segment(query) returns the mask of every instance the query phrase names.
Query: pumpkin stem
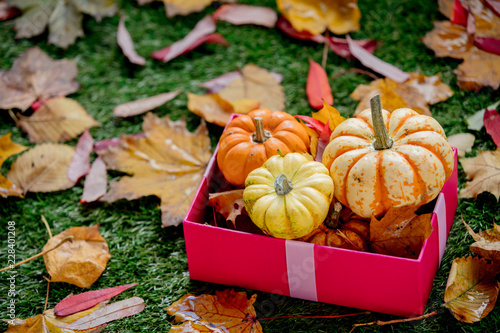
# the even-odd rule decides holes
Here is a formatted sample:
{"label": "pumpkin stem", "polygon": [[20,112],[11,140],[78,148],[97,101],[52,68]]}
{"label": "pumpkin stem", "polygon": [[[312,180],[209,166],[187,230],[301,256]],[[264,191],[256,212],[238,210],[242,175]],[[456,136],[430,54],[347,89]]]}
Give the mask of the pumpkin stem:
{"label": "pumpkin stem", "polygon": [[271,136],[270,132],[264,129],[263,117],[255,117],[253,118],[256,130],[252,137],[253,141],[259,143],[264,143],[267,139],[271,137]]}
{"label": "pumpkin stem", "polygon": [[391,148],[393,144],[393,140],[389,136],[385,127],[383,118],[381,102],[379,93],[373,97],[370,100],[371,109],[373,126],[375,134],[375,141],[373,144],[375,149],[380,150],[387,149]]}
{"label": "pumpkin stem", "polygon": [[287,178],[284,174],[280,174],[275,180],[274,184],[275,190],[278,195],[286,195],[293,189],[291,181],[287,179]]}

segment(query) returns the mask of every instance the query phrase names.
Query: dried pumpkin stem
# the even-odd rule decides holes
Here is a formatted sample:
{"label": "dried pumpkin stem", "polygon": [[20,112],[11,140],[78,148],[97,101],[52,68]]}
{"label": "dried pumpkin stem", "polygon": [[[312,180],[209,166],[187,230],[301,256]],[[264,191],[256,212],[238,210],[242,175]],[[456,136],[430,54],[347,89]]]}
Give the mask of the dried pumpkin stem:
{"label": "dried pumpkin stem", "polygon": [[375,134],[375,141],[373,144],[375,149],[380,150],[387,149],[391,148],[393,144],[393,140],[389,136],[385,127],[382,111],[381,101],[380,98],[380,94],[378,94],[373,97],[370,100],[371,109],[373,126]]}
{"label": "dried pumpkin stem", "polygon": [[255,117],[253,118],[256,130],[252,137],[253,141],[259,143],[264,143],[267,139],[271,137],[270,132],[264,129],[264,125],[263,118],[261,117]]}
{"label": "dried pumpkin stem", "polygon": [[278,195],[286,195],[293,189],[291,181],[287,179],[287,178],[284,174],[280,174],[275,180],[274,184],[275,190]]}

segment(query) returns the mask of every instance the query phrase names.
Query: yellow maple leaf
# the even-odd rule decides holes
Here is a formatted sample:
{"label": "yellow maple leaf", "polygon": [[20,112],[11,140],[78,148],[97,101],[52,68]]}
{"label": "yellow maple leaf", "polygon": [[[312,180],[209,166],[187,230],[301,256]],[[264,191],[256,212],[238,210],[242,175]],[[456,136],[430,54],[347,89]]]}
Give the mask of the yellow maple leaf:
{"label": "yellow maple leaf", "polygon": [[313,118],[322,122],[325,124],[328,122],[329,126],[332,131],[341,123],[345,120],[345,118],[341,116],[338,110],[332,106],[328,105],[324,100],[323,103],[323,108],[316,112],[313,112],[312,115]]}

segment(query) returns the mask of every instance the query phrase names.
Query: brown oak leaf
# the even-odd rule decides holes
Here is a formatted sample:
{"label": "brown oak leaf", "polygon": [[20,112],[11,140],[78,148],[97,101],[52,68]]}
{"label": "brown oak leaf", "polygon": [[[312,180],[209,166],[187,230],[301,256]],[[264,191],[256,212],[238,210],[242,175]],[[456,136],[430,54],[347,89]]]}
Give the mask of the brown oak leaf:
{"label": "brown oak leaf", "polygon": [[500,87],[500,55],[495,54],[483,51],[475,47],[474,47],[463,56],[464,61],[453,71],[457,75],[457,79],[460,89],[471,91],[477,91],[486,86],[490,86],[495,90]]}
{"label": "brown oak leaf", "polygon": [[166,309],[169,315],[175,316],[174,322],[183,324],[172,327],[171,332],[197,332],[189,329],[198,329],[203,333],[207,329],[233,333],[256,333],[263,332],[262,328],[256,317],[256,313],[253,305],[258,295],[254,295],[248,300],[245,292],[236,292],[232,290],[216,291],[216,295],[203,294],[198,296],[191,294],[187,294]]}
{"label": "brown oak leaf", "polygon": [[492,193],[498,200],[500,196],[500,149],[493,151],[480,151],[477,156],[472,158],[467,158],[459,160],[467,176],[471,181],[467,182],[465,188],[459,192],[459,197],[464,198],[472,198],[485,191]]}
{"label": "brown oak leaf", "polygon": [[203,121],[194,133],[188,131],[184,120],[173,121],[166,117],[161,119],[148,112],[143,123],[144,136],[123,136],[116,145],[110,145],[96,153],[105,161],[108,169],[121,171],[131,175],[110,183],[110,190],[99,200],[108,202],[112,202],[122,199],[132,200],[144,196],[155,195],[161,199],[161,206],[163,226],[173,226],[181,223],[191,203],[211,156],[211,146],[207,128]]}
{"label": "brown oak leaf", "polygon": [[80,87],[78,83],[74,80],[77,74],[77,67],[73,60],[62,59],[60,60],[53,60],[38,47],[32,47],[26,51],[15,60],[10,70],[4,72],[0,72],[0,109],[6,109],[17,108],[23,111],[29,108],[33,102],[59,96],[64,96],[77,91]]}
{"label": "brown oak leaf", "polygon": [[[0,166],[11,156],[19,153],[27,149],[27,147],[11,142],[11,133],[8,133],[0,137]],[[0,196],[4,198],[11,196],[23,197],[23,192],[18,186],[14,184],[6,178],[0,174]]]}

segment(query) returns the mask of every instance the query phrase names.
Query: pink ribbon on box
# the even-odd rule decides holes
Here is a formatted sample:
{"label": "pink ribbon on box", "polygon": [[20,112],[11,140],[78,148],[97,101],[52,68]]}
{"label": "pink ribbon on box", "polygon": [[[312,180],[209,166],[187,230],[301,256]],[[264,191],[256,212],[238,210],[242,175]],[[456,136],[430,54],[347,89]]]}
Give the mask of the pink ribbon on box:
{"label": "pink ribbon on box", "polygon": [[441,265],[441,261],[444,255],[447,239],[447,221],[446,204],[445,195],[441,192],[438,196],[434,210],[436,214],[438,227],[439,254],[439,266]]}
{"label": "pink ribbon on box", "polygon": [[291,240],[286,240],[285,243],[286,257],[287,273],[289,289],[289,294],[291,297],[314,301],[318,302],[316,283],[316,278],[314,252],[314,244],[310,243],[302,242]]}

